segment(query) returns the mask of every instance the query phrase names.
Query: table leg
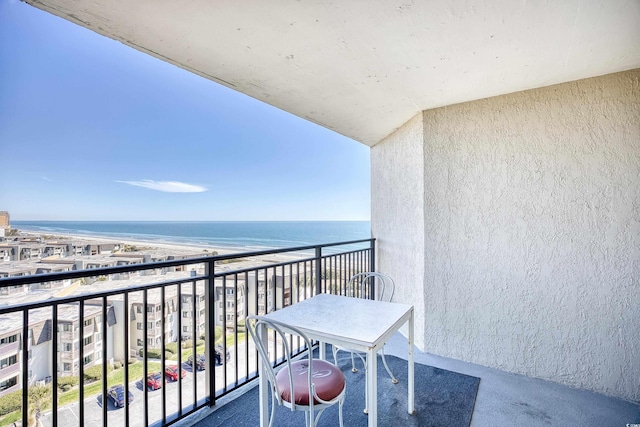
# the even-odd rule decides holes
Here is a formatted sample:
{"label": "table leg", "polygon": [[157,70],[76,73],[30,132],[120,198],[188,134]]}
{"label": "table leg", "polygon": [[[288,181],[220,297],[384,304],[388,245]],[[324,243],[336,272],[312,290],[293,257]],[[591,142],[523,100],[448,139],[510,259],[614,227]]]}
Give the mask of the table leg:
{"label": "table leg", "polygon": [[326,355],[326,343],[319,341],[319,358],[322,360],[327,360]]}
{"label": "table leg", "polygon": [[[267,427],[269,423],[268,405],[269,391],[267,374],[261,358],[258,359],[259,366],[259,399],[260,421],[260,427]],[[267,331],[265,326],[261,324],[262,325],[257,326],[261,329],[257,331],[259,339],[264,343],[265,348],[267,348]]]}
{"label": "table leg", "polygon": [[414,383],[414,356],[413,352],[414,336],[414,315],[412,309],[409,319],[408,326],[409,330],[408,337],[408,403],[407,405],[409,414],[415,414]]}
{"label": "table leg", "polygon": [[377,355],[375,349],[369,349],[367,352],[367,374],[366,382],[368,403],[367,401],[368,415],[368,427],[377,427]]}

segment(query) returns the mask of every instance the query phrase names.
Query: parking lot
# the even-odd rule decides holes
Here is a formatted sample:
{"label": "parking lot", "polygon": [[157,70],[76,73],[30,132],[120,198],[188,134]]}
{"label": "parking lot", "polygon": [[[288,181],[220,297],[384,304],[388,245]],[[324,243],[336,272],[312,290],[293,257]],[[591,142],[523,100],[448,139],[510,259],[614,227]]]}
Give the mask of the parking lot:
{"label": "parking lot", "polygon": [[[163,410],[163,387],[166,394],[166,414],[168,419],[174,418],[178,410],[178,398],[179,384],[182,389],[182,406],[185,411],[190,410],[194,402],[193,389],[194,375],[191,367],[185,363],[183,367],[188,374],[180,382],[166,379],[162,389],[148,391],[149,421],[150,425],[162,420]],[[79,404],[75,403],[58,408],[58,425],[66,427],[79,426],[95,426],[102,425],[102,411],[103,399],[101,394],[84,399],[84,422],[80,423],[79,414]],[[129,384],[129,390],[133,395],[133,401],[129,404],[130,418],[130,426],[144,426],[144,395],[146,387],[145,388],[140,380]],[[109,426],[125,426],[125,409],[116,407],[112,399],[107,397],[107,420]],[[205,385],[205,371],[196,371],[197,385],[197,398],[202,399],[206,396]],[[42,424],[47,427],[52,426],[51,412],[45,412],[41,419]],[[223,367],[219,365],[216,369],[216,375],[222,377]],[[227,366],[228,374],[233,368],[230,362]]]}

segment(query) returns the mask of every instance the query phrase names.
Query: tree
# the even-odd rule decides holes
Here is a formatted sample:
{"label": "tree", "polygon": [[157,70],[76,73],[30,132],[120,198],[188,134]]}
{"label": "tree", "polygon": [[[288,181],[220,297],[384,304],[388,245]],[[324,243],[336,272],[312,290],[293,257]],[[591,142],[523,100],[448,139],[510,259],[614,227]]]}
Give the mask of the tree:
{"label": "tree", "polygon": [[29,388],[28,392],[29,394],[28,398],[29,404],[29,415],[28,420],[29,426],[41,426],[40,419],[42,410],[47,408],[51,401],[52,395],[51,384],[47,385],[37,385]]}

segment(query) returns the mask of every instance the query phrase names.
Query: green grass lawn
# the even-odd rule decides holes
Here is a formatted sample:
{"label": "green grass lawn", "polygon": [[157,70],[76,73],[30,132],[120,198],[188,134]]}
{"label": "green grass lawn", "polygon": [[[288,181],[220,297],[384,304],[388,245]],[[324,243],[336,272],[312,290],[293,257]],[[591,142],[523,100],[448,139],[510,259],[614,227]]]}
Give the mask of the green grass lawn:
{"label": "green grass lawn", "polygon": [[[58,407],[79,401],[79,387],[77,386],[66,392],[58,392]],[[119,368],[110,372],[107,377],[107,388],[114,385],[124,383],[124,368]],[[129,365],[129,381],[132,382],[139,380],[143,377],[143,364],[140,360],[134,363]],[[84,394],[85,398],[101,394],[102,392],[102,380],[92,383],[84,385]],[[11,425],[15,422],[21,420],[21,411],[15,411],[0,418],[0,427]],[[156,372],[161,370],[161,362],[148,362],[148,373]],[[184,363],[193,353],[193,346],[182,350],[181,356]],[[226,341],[227,348],[233,347],[236,343],[234,334],[227,334]],[[244,342],[246,338],[246,332],[239,332],[237,335],[237,342],[240,343]],[[217,340],[216,345],[222,345],[222,331],[216,331]],[[201,345],[196,347],[197,354],[204,354],[205,350],[205,346]],[[177,353],[173,353],[167,360],[177,360]]]}
{"label": "green grass lawn", "polygon": [[21,420],[22,416],[21,411],[16,411],[9,414],[8,414],[0,419],[0,426],[12,426],[14,422],[22,421]]}
{"label": "green grass lawn", "polygon": [[[79,398],[79,389],[77,387],[69,391],[59,394],[58,406],[62,406],[73,402],[77,402]],[[140,380],[143,376],[143,364],[140,360],[134,363],[129,365],[129,382]],[[107,387],[118,384],[124,384],[124,367],[113,371],[107,375]],[[84,385],[84,398],[97,395],[102,393],[102,381],[100,380],[93,383]],[[161,364],[158,362],[148,362],[147,368],[149,373],[155,372],[161,370]]]}
{"label": "green grass lawn", "polygon": [[[58,393],[58,407],[60,407],[74,402],[78,402],[79,398],[79,387],[77,386],[66,392]],[[132,382],[142,379],[143,375],[143,364],[141,360],[129,365],[129,381]],[[107,387],[118,384],[124,384],[124,368],[119,368],[109,373],[107,377]],[[102,381],[100,380],[89,384],[85,384],[84,389],[84,398],[102,394]],[[21,411],[15,411],[6,415],[0,419],[0,427],[10,425],[17,421],[20,421],[22,416]],[[148,373],[156,372],[161,370],[161,363],[157,362],[148,362]],[[44,409],[49,409],[51,405],[45,405]]]}

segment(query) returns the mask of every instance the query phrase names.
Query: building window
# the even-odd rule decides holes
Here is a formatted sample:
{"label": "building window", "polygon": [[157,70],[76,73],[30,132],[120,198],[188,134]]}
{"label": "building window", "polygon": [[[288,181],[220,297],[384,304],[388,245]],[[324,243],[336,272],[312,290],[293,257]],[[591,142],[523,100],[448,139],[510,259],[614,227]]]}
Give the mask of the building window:
{"label": "building window", "polygon": [[10,335],[12,336],[5,337],[0,339],[0,344],[5,344],[12,343],[17,341],[17,335]]}
{"label": "building window", "polygon": [[143,340],[141,339],[137,339],[137,345],[140,347],[142,347],[144,344]]}
{"label": "building window", "polygon": [[227,301],[227,308],[233,308],[234,306],[235,305],[233,301]]}
{"label": "building window", "polygon": [[183,332],[189,332],[190,328],[189,326],[183,326]]}
{"label": "building window", "polygon": [[86,346],[92,343],[93,342],[93,338],[94,337],[90,336],[83,339],[83,345]]}
{"label": "building window", "polygon": [[84,320],[84,326],[86,327],[92,325],[92,319],[86,319],[88,320]]}
{"label": "building window", "polygon": [[7,358],[0,360],[0,369],[4,369],[5,367],[10,366],[16,363],[17,363],[17,357],[18,356],[14,355]]}
{"label": "building window", "polygon": [[137,330],[143,330],[143,326],[141,322],[137,322]]}
{"label": "building window", "polygon": [[154,329],[153,328],[153,322],[147,322],[147,328],[150,330]]}
{"label": "building window", "polygon": [[138,313],[142,313],[142,308],[139,304],[136,308],[136,312]]}
{"label": "building window", "polygon": [[231,289],[227,288],[226,290],[226,294],[229,295],[233,295],[234,293],[234,289]]}
{"label": "building window", "polygon": [[153,311],[153,306],[147,306],[147,311],[148,313],[152,313]]}
{"label": "building window", "polygon": [[66,372],[70,372],[71,370],[71,364],[69,363],[64,363],[63,366],[63,371]]}
{"label": "building window", "polygon": [[187,311],[183,311],[183,316],[181,317],[185,318],[189,318],[191,317],[191,313]]}
{"label": "building window", "polygon": [[96,333],[95,336],[95,340],[96,342],[100,342],[101,340],[101,333]]}
{"label": "building window", "polygon": [[153,339],[151,338],[148,339],[148,344],[149,346],[153,346]]}
{"label": "building window", "polygon": [[83,365],[85,365],[90,364],[93,360],[93,355],[88,355],[90,356],[85,356],[83,360]]}
{"label": "building window", "polygon": [[0,391],[2,391],[14,386],[17,384],[17,377],[18,376],[14,377],[5,381],[0,382]]}
{"label": "building window", "polygon": [[72,344],[70,343],[62,343],[61,346],[63,352],[71,352],[72,350]]}

